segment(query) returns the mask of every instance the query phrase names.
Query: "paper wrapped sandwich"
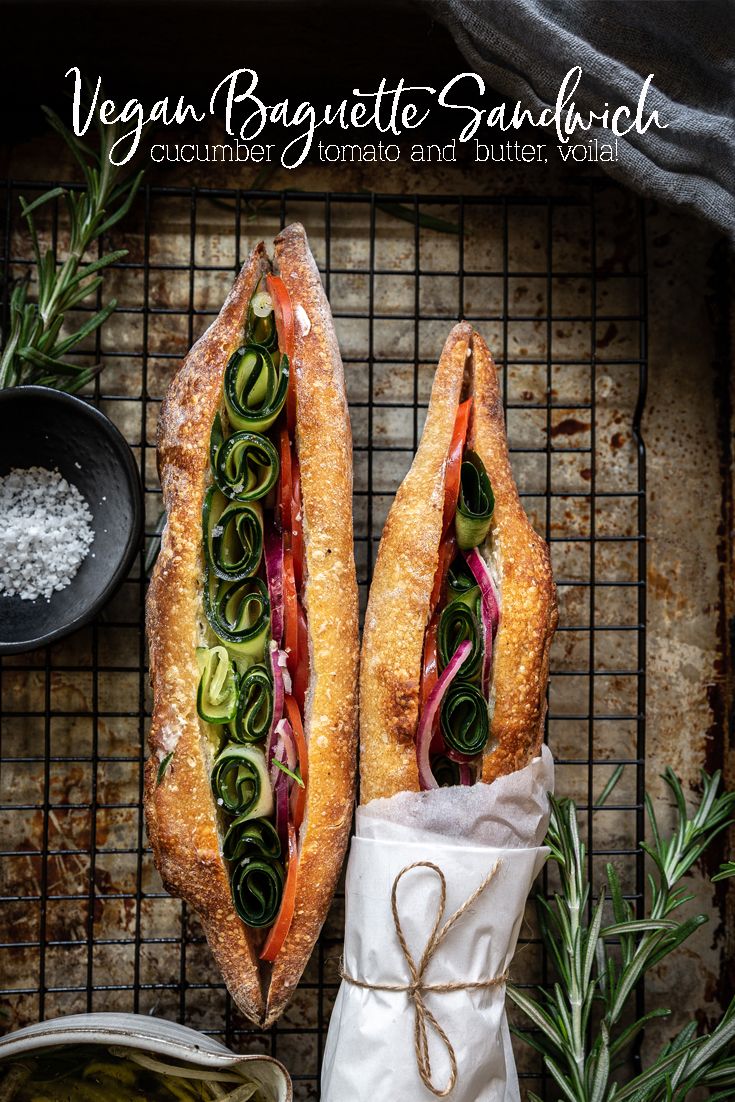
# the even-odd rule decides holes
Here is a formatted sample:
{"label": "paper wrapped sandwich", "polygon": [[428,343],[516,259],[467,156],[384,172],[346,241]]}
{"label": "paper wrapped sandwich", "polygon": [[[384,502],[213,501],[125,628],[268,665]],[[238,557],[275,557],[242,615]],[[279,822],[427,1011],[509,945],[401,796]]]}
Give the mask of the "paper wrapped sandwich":
{"label": "paper wrapped sandwich", "polygon": [[548,549],[526,518],[512,477],[497,372],[485,342],[464,322],[452,329],[439,362],[421,444],[388,516],[371,585],[362,650],[360,718],[361,801],[347,875],[347,923],[341,987],[330,1026],[323,1077],[323,1099],[328,1102],[386,1097],[417,1100],[451,1096],[454,1102],[505,1102],[520,1097],[504,1011],[505,984],[530,887],[546,856],[543,842],[548,814],[546,794],[553,786],[552,756],[542,747],[550,645],[558,617]]}

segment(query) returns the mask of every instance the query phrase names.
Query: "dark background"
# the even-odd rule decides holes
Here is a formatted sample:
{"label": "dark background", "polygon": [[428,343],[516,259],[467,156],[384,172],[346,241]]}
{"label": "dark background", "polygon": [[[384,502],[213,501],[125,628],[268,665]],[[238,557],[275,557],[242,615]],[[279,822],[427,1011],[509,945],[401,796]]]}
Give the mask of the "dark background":
{"label": "dark background", "polygon": [[[375,91],[382,76],[441,87],[450,77],[469,68],[445,28],[434,21],[424,5],[414,0],[381,0],[369,3],[331,0],[214,0],[204,4],[189,0],[146,2],[139,0],[70,3],[59,0],[2,0],[0,4],[4,49],[0,114],[4,146],[31,140],[47,129],[38,105],[49,104],[69,123],[72,80],[63,75],[74,64],[93,81],[101,74],[106,94],[119,101],[138,97],[149,110],[155,100],[167,95],[175,102],[181,94],[202,110],[217,84],[236,67],[252,67],[260,74],[258,93],[268,103],[288,97],[318,105],[351,97],[352,87]],[[457,125],[450,112],[436,111],[421,129],[421,141],[439,140]],[[361,131],[361,141],[378,140],[368,129]],[[184,129],[176,127],[177,135],[169,140],[183,140]],[[195,136],[205,141],[204,123]],[[354,140],[340,131],[342,141]]]}

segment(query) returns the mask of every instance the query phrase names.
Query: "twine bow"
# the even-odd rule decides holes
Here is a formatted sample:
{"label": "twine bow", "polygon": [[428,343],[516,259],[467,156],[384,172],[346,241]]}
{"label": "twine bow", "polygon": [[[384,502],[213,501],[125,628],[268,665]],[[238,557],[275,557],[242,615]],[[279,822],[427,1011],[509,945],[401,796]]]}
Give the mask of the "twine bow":
{"label": "twine bow", "polygon": [[[457,1082],[458,1070],[455,1050],[445,1031],[427,1006],[424,997],[427,992],[440,993],[462,990],[486,989],[504,984],[507,974],[480,981],[458,981],[434,984],[425,982],[424,975],[431,960],[451,929],[486,889],[496,874],[500,864],[499,859],[480,884],[467,899],[443,924],[446,902],[446,878],[440,867],[430,861],[420,861],[406,866],[395,877],[391,894],[392,914],[397,936],[411,976],[409,983],[372,983],[357,979],[346,972],[343,965],[339,968],[342,979],[360,988],[393,992],[406,992],[413,1003],[415,1012],[414,1033],[415,1052],[418,1072],[426,1088],[438,1097],[446,1097],[452,1092]],[[438,876],[440,883],[440,897],[434,924],[420,960],[417,965],[409,948],[403,931],[397,904],[397,888],[404,875],[416,868],[428,868]],[[450,1074],[445,1088],[437,1087],[433,1082],[429,1051],[428,1030],[432,1029],[444,1046],[450,1063]]]}

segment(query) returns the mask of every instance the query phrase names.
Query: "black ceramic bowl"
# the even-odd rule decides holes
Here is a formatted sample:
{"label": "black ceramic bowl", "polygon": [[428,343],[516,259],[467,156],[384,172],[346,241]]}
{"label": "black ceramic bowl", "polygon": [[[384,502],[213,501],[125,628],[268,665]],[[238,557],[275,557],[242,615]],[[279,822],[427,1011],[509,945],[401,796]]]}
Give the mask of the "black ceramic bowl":
{"label": "black ceramic bowl", "polygon": [[18,653],[31,650],[69,634],[93,618],[114,593],[129,570],[141,540],[142,518],[142,494],[138,468],[132,453],[121,433],[104,414],[77,397],[45,387],[25,386],[0,391],[0,476],[15,468],[40,467],[57,470],[84,495],[93,517],[94,542],[71,582],[65,589],[53,593],[49,601],[42,597],[32,601],[0,594],[0,653]]}

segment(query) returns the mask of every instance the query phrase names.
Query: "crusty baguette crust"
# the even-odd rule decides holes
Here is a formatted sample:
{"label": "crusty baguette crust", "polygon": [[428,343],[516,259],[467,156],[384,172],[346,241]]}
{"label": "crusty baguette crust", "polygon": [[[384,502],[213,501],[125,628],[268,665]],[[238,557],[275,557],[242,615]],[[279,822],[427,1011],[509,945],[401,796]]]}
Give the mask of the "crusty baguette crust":
{"label": "crusty baguette crust", "polygon": [[[322,924],[338,877],[347,840],[354,794],[357,658],[357,589],[352,539],[352,475],[351,442],[342,368],[329,310],[302,226],[292,225],[276,241],[276,251],[296,314],[297,438],[304,517],[305,595],[310,635],[311,671],[304,730],[309,747],[310,781],[299,868],[296,908],[292,927],[269,976],[257,959],[262,938],[248,930],[234,912],[227,867],[222,857],[205,750],[196,709],[198,674],[193,655],[202,609],[201,509],[209,475],[209,432],[221,400],[222,378],[228,359],[241,341],[247,306],[261,272],[269,267],[262,244],[242,271],[217,321],[189,354],[169,390],[159,421],[159,464],[168,520],[148,597],[147,618],[154,697],[151,755],[146,768],[146,813],[156,863],[169,890],[190,902],[198,913],[229,990],[244,1013],[262,1025],[275,1020],[291,998]],[[160,786],[155,786],[158,763],[177,741],[176,752]],[[312,323],[307,333],[302,310]]]}
{"label": "crusty baguette crust", "polygon": [[355,794],[358,659],[358,597],[353,540],[352,501],[352,441],[341,358],[328,303],[302,226],[291,223],[275,241],[275,260],[290,295],[295,317],[296,430],[301,479],[305,557],[304,600],[309,628],[311,676],[304,717],[309,753],[309,787],[300,855],[295,913],[287,938],[275,961],[267,997],[266,1025],[276,1019],[292,996],[322,926],[337,883],[349,835]]}
{"label": "crusty baguette crust", "polygon": [[494,651],[493,684],[495,703],[491,740],[484,758],[482,779],[487,782],[526,764],[540,750],[543,734],[550,645],[557,620],[556,600],[547,545],[534,531],[522,507],[512,475],[496,368],[482,338],[465,323],[454,327],[445,346],[435,378],[426,423],[417,454],[391,508],[382,537],[370,591],[363,640],[360,689],[360,756],[361,802],[419,789],[415,742],[423,646],[441,534],[446,460],[464,381],[475,398],[468,440],[488,469],[496,500],[491,533],[500,546],[501,588],[501,620]]}
{"label": "crusty baguette crust", "polygon": [[[240,344],[248,303],[267,262],[264,247],[259,244],[240,273],[217,319],[190,351],[168,390],[159,416],[157,445],[159,470],[167,521],[147,597],[146,620],[154,703],[149,741],[151,752],[145,771],[145,809],[154,858],[167,890],[189,902],[198,913],[213,954],[235,1001],[252,1020],[263,1021],[264,1009],[256,947],[233,907],[228,869],[222,855],[205,746],[195,703],[199,676],[194,654],[202,618],[203,564],[201,520],[204,493],[209,482],[209,440],[212,422],[221,403],[222,381],[227,361]],[[174,754],[160,784],[156,781],[160,762],[173,750]]]}
{"label": "crusty baguette crust", "polygon": [[484,755],[482,779],[487,782],[521,768],[539,753],[543,741],[550,648],[558,617],[548,544],[535,532],[524,510],[512,474],[497,370],[485,341],[475,332],[472,337],[473,387],[474,401],[469,443],[477,452],[490,475],[496,502],[491,527],[492,545],[499,548],[501,615],[493,662],[494,711],[492,722],[492,747]]}
{"label": "crusty baguette crust", "polygon": [[419,789],[414,737],[418,720],[421,661],[442,527],[445,470],[471,341],[471,327],[464,322],[454,327],[446,341],[435,376],[425,426],[413,464],[398,490],[385,525],[372,578],[364,626],[360,682],[360,799],[362,803],[400,791]]}

